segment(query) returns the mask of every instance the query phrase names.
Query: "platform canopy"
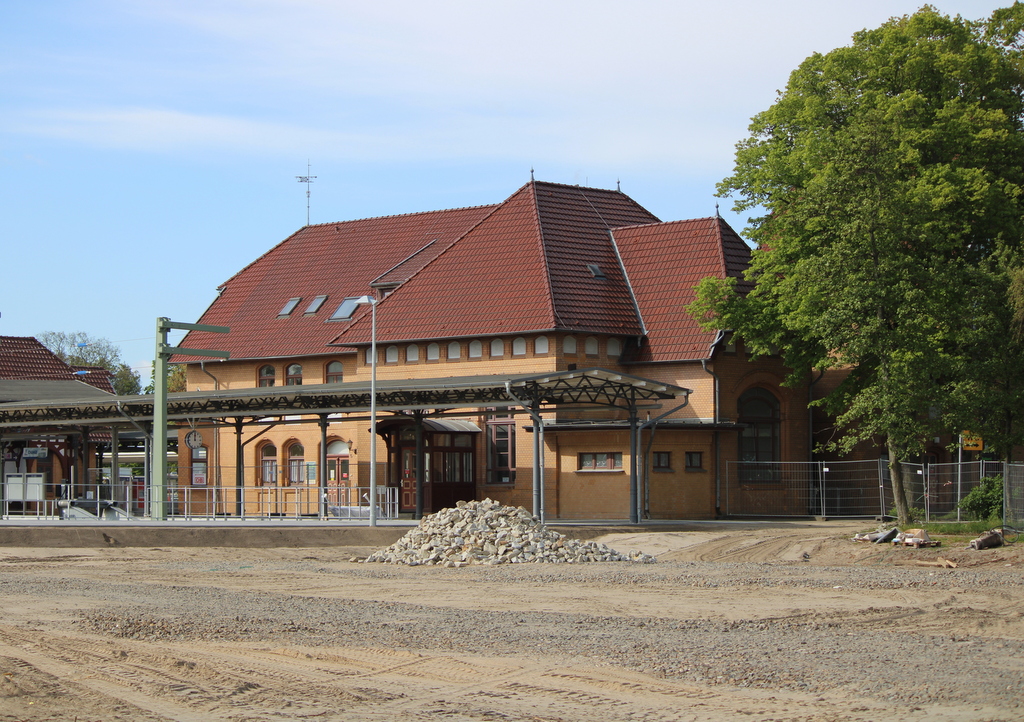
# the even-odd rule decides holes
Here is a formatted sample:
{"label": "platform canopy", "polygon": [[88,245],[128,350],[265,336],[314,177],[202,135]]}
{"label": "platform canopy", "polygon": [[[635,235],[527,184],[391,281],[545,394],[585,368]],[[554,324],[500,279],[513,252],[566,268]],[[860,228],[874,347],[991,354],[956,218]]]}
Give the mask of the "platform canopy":
{"label": "platform canopy", "polygon": [[[535,375],[503,375],[452,377],[425,379],[379,379],[376,383],[377,411],[436,410],[481,407],[508,408],[527,404],[537,409],[568,405],[591,405],[629,408],[639,404],[688,397],[690,389],[599,368]],[[369,380],[336,384],[303,385],[173,393],[168,395],[167,420],[189,420],[369,412],[371,392]],[[0,404],[0,429],[81,426],[107,426],[130,422],[153,422],[153,395],[143,395],[51,401],[23,401]]]}

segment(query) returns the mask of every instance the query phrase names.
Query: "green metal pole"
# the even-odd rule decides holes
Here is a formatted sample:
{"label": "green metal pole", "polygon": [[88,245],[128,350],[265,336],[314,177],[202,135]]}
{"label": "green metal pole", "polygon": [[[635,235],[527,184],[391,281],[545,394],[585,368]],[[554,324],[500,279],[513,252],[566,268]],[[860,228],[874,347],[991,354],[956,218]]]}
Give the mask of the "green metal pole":
{"label": "green metal pole", "polygon": [[165,324],[170,320],[161,316],[157,319],[156,350],[154,364],[153,430],[151,476],[150,515],[153,520],[166,520],[166,480],[167,465],[166,461],[167,445],[166,439],[167,419],[167,339],[168,328]]}

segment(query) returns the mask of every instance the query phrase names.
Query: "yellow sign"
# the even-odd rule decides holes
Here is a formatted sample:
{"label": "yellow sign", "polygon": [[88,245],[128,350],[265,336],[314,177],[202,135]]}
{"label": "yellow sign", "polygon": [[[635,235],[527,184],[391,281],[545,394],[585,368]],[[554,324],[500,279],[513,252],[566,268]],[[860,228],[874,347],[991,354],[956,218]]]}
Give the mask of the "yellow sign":
{"label": "yellow sign", "polygon": [[984,443],[982,437],[975,435],[965,430],[961,435],[961,448],[965,451],[984,451]]}

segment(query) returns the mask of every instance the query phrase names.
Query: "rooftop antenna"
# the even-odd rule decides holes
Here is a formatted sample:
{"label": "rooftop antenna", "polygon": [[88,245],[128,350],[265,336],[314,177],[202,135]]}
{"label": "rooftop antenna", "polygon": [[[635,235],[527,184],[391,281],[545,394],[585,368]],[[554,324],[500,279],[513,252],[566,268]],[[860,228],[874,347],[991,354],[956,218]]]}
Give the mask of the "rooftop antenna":
{"label": "rooftop antenna", "polygon": [[310,223],[310,183],[311,185],[317,176],[309,175],[310,167],[309,159],[307,159],[307,175],[303,176],[295,176],[298,182],[307,184],[306,196],[307,198],[307,227]]}

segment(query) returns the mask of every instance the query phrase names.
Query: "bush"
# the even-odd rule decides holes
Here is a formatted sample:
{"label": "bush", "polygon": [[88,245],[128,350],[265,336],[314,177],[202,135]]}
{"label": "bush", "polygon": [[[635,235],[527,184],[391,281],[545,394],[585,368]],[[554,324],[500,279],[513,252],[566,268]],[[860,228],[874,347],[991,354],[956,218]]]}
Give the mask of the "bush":
{"label": "bush", "polygon": [[[926,516],[925,509],[911,507],[909,510],[910,512],[909,522],[920,522],[924,520]],[[898,508],[894,506],[889,509],[887,516],[888,516],[894,519],[898,518]]]}
{"label": "bush", "polygon": [[964,512],[974,519],[981,520],[986,520],[992,517],[1001,517],[1003,508],[1003,476],[983,477],[978,486],[972,489],[960,502],[958,506],[960,510]]}

